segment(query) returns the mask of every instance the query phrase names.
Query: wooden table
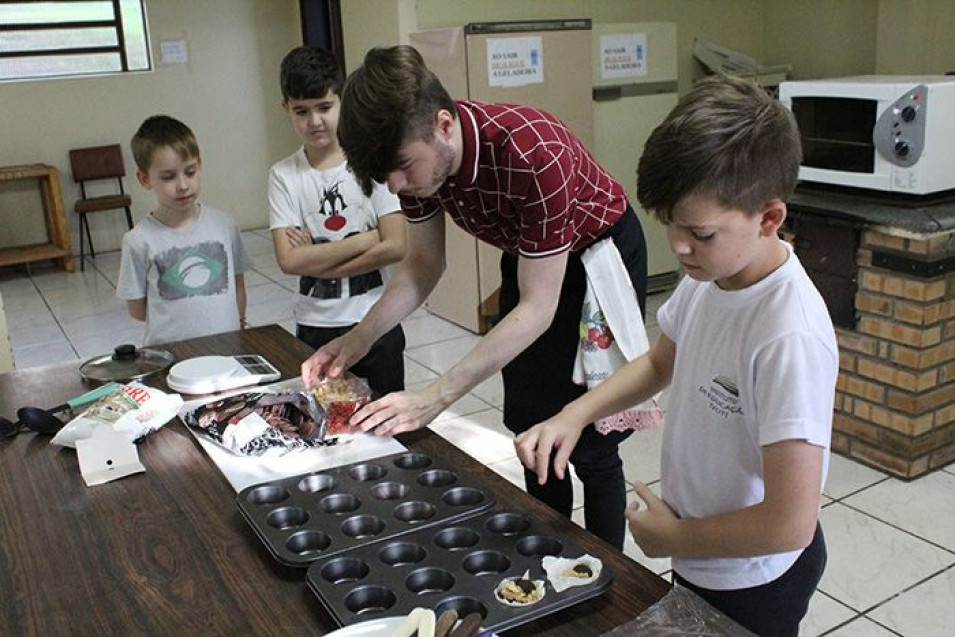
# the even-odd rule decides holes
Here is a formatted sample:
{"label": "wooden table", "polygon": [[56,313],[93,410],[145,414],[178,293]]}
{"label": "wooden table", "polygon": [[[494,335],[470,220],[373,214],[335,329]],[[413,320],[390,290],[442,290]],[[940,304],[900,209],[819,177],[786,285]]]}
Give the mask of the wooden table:
{"label": "wooden table", "polygon": [[[81,479],[75,451],[49,445],[49,438],[26,432],[0,443],[0,635],[320,635],[338,627],[304,583],[304,570],[284,567],[274,560],[237,511],[231,486],[177,419],[143,441],[139,453],[147,472],[88,489]],[[670,590],[667,582],[535,500],[428,429],[399,436],[405,446],[444,459],[471,481],[480,480],[498,501],[544,521],[611,567],[617,575],[612,587],[601,596],[508,631],[506,635],[598,635],[632,619]],[[290,378],[311,350],[276,325],[181,342],[168,346],[178,360],[198,355],[252,353],[264,355]],[[10,418],[23,405],[51,407],[87,390],[73,363],[0,374],[0,414]],[[165,389],[163,375],[146,382]]]}
{"label": "wooden table", "polygon": [[[8,247],[0,249],[0,266],[4,266],[46,260],[56,260],[65,271],[72,272],[74,268],[70,241],[59,182],[57,167],[43,164],[25,165],[0,167],[0,182],[33,179],[37,180],[40,191],[48,242],[22,246]],[[5,219],[3,223],[10,223],[10,219]]]}

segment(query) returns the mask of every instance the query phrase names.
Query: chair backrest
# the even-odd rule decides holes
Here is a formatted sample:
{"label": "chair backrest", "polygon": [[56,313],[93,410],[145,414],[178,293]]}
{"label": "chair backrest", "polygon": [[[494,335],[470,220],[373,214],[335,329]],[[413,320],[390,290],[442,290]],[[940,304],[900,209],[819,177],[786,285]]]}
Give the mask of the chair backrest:
{"label": "chair backrest", "polygon": [[120,178],[125,176],[125,169],[121,146],[116,144],[76,149],[69,151],[73,180],[77,182],[110,178]]}

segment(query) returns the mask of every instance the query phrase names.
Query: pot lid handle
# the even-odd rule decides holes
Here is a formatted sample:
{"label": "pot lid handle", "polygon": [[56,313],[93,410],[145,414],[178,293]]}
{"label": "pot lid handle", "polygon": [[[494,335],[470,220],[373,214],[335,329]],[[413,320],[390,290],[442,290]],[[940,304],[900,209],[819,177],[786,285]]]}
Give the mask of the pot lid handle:
{"label": "pot lid handle", "polygon": [[122,344],[114,347],[114,353],[111,358],[118,361],[127,360],[132,360],[136,358],[136,347],[132,344]]}

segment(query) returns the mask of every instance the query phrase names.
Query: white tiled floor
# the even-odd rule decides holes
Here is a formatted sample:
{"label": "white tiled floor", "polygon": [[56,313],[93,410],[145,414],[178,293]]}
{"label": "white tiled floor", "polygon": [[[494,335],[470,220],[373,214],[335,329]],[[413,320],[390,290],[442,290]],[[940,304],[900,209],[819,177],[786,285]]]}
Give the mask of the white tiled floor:
{"label": "white tiled floor", "polygon": [[[899,635],[914,637],[955,635],[955,465],[908,483],[834,455],[832,459],[821,517],[829,548],[829,564],[801,631],[803,636],[869,637]],[[140,342],[143,327],[127,316],[124,303],[114,297],[120,253],[104,253],[88,263],[85,273],[67,274],[48,265],[0,269],[0,285],[17,366],[22,368],[69,360],[83,360],[109,351],[120,342]],[[481,384],[438,418],[432,428],[520,486],[523,473],[514,454],[510,435],[501,423],[502,388],[499,375]],[[418,386],[442,372],[474,345],[478,337],[421,309],[404,323],[407,337],[407,385]],[[295,281],[277,268],[267,230],[244,232],[247,249],[257,265],[246,277],[249,295],[249,320],[252,325],[278,323],[290,331],[295,329],[290,307]],[[633,435],[622,447],[627,478],[659,488],[659,432]],[[670,560],[646,559],[631,541],[624,551],[657,573],[667,574]],[[654,313],[663,297],[651,297],[651,339],[655,334]],[[574,517],[579,524],[583,514],[579,508]]]}

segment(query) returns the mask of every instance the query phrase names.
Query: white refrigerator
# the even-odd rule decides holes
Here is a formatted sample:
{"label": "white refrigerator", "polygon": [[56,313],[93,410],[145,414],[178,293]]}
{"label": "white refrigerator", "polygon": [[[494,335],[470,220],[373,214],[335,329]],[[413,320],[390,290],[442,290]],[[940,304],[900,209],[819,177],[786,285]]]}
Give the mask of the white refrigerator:
{"label": "white refrigerator", "polygon": [[664,227],[640,207],[636,198],[636,171],[643,147],[652,130],[663,121],[677,101],[677,51],[675,22],[654,23],[594,23],[592,31],[592,67],[594,126],[594,155],[603,166],[623,185],[643,227],[647,242],[649,286],[650,291],[669,289],[677,282],[679,265],[668,246]]}

